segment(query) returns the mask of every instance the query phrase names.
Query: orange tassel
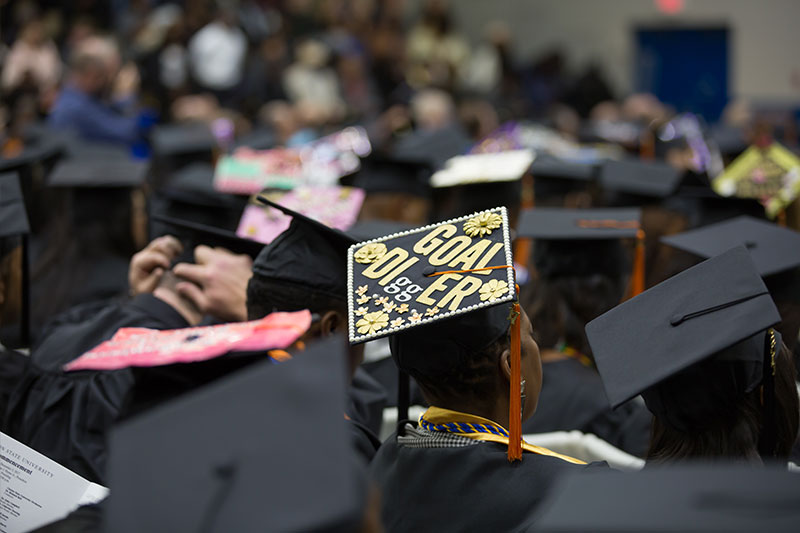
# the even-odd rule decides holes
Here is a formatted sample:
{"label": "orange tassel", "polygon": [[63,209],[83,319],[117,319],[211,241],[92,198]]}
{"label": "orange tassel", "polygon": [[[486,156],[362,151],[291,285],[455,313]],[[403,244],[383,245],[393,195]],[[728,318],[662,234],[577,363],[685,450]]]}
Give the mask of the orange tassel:
{"label": "orange tassel", "polygon": [[630,297],[634,297],[644,291],[645,287],[645,232],[640,228],[637,232],[633,267],[632,271]]}
{"label": "orange tassel", "polygon": [[777,222],[778,226],[785,227],[787,226],[786,214],[786,210],[782,210],[777,213]]}
{"label": "orange tassel", "polygon": [[[519,303],[515,302],[513,306],[514,320],[511,329],[511,340],[510,344],[511,358],[510,396],[509,401],[509,432],[508,457],[509,462],[522,459],[522,427],[521,382],[521,312]],[[516,286],[517,295],[520,287]]]}

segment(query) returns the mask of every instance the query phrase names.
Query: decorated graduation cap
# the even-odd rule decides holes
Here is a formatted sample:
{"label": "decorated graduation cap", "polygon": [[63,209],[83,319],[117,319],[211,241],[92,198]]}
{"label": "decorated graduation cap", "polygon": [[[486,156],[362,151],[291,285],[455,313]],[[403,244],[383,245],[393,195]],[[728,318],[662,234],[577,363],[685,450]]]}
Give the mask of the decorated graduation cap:
{"label": "decorated graduation cap", "polygon": [[800,266],[800,233],[766,221],[747,216],[742,216],[675,235],[661,237],[661,243],[686,251],[703,258],[710,258],[738,245],[744,245],[750,253],[757,270],[761,276],[771,276]]}
{"label": "decorated graduation cap", "polygon": [[[800,520],[800,493],[797,489],[797,475],[778,467],[756,468],[750,466],[697,464],[645,469],[639,472],[623,474],[609,469],[585,471],[563,477],[537,511],[531,531],[547,532],[622,531],[787,531],[795,531]],[[581,502],[580,512],[576,512],[575,502]]]}
{"label": "decorated graduation cap", "polygon": [[253,240],[237,236],[235,233],[207,225],[160,215],[153,215],[151,220],[162,224],[167,233],[175,236],[183,242],[184,248],[183,259],[192,261],[194,248],[199,245],[204,245],[212,247],[221,247],[238,254],[245,254],[255,259],[263,248],[263,244]]}
{"label": "decorated graduation cap", "polygon": [[300,356],[278,365],[263,363],[246,368],[119,425],[110,435],[108,476],[111,492],[106,509],[106,529],[119,532],[162,531],[353,531],[360,525],[365,494],[359,467],[353,458],[344,417],[346,380],[343,339],[335,338],[312,345]]}
{"label": "decorated graduation cap", "polygon": [[[774,390],[772,386],[776,348],[780,346],[780,337],[771,327],[780,321],[780,315],[746,248],[739,246],[686,270],[616,307],[587,324],[586,333],[611,406],[615,408],[641,392],[650,410],[681,430],[688,431],[699,429],[704,421],[715,415],[709,388],[731,385],[737,394],[749,393],[759,385],[764,384],[764,430],[758,447],[763,454],[771,455],[775,435],[769,435]],[[715,363],[736,362],[737,369],[712,367],[712,377],[700,364],[708,361]]]}
{"label": "decorated graduation cap", "polygon": [[659,198],[665,198],[673,194],[679,187],[682,177],[682,172],[665,163],[634,160],[623,160],[619,161],[609,160],[604,162],[600,168],[599,181],[602,188],[609,191],[642,197]]}
{"label": "decorated graduation cap", "polygon": [[259,195],[258,202],[273,207],[292,217],[289,228],[263,248],[253,264],[254,275],[309,288],[341,300],[346,299],[347,267],[346,261],[348,248],[357,241],[344,233],[328,226]]}
{"label": "decorated graduation cap", "polygon": [[510,333],[511,341],[510,417],[509,460],[521,459],[520,348],[520,322],[506,208],[501,207],[351,245],[348,252],[347,292],[350,342],[354,344],[389,336],[392,355],[399,368],[409,374],[430,372],[466,364],[470,358]]}
{"label": "decorated graduation cap", "polygon": [[431,185],[438,188],[462,185],[516,181],[520,179],[529,169],[534,160],[534,151],[527,149],[521,149],[494,153],[484,153],[455,156],[447,161],[444,168],[434,173],[431,179]]}
{"label": "decorated graduation cap", "polygon": [[800,196],[800,158],[789,150],[777,143],[772,143],[764,147],[751,146],[727,167],[720,175],[713,179],[712,186],[715,192],[726,197],[751,198],[758,199],[764,207],[768,217],[775,218]]}
{"label": "decorated graduation cap", "polygon": [[636,244],[631,284],[631,294],[636,295],[644,290],[644,233],[641,227],[641,208],[601,208],[589,209],[535,208],[523,211],[517,230],[518,237],[535,238],[534,260],[539,274],[547,279],[563,276],[584,276],[599,273],[614,277],[619,276],[626,270],[624,252],[619,244],[620,239],[636,239]]}

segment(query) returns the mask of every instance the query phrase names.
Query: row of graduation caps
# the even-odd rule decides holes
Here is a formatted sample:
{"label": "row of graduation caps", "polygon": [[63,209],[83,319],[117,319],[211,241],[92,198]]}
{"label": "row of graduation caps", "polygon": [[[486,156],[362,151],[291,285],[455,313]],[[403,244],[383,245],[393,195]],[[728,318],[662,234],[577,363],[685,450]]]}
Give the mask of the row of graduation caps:
{"label": "row of graduation caps", "polygon": [[[541,529],[553,528],[581,529],[606,523],[611,527],[651,527],[655,517],[660,517],[665,527],[679,528],[688,521],[694,527],[704,523],[717,528],[721,522],[731,529],[748,528],[756,524],[738,517],[733,521],[729,515],[708,512],[696,507],[692,491],[669,489],[668,485],[678,483],[685,489],[687,478],[675,470],[663,473],[649,472],[632,482],[613,477],[596,476],[593,480],[567,481],[563,499],[545,507],[550,515],[539,521]],[[800,265],[797,233],[764,222],[747,219],[737,219],[721,225],[703,228],[671,238],[671,243],[705,257],[710,257],[737,244],[746,244],[760,275],[769,276]],[[635,236],[632,228],[588,228],[574,223],[577,219],[588,220],[593,219],[627,221],[639,219],[638,209],[617,212],[582,210],[576,212],[540,208],[522,213],[517,235],[545,239],[626,238]],[[197,414],[206,410],[192,410],[190,404],[206,401],[223,409],[250,403],[222,399],[229,395],[243,395],[248,386],[230,380],[190,398],[152,420],[142,421],[144,428],[123,428],[114,440],[123,450],[133,446],[139,454],[142,448],[136,446],[132,434],[145,436],[155,431],[163,431],[172,426],[179,442],[182,426],[174,424],[177,417],[189,423],[205,424],[205,416],[197,418]],[[730,489],[736,476],[746,476],[750,489],[757,485],[762,488],[761,496],[770,494],[787,509],[792,505],[791,495],[796,494],[794,482],[776,472],[751,470],[746,473],[720,472],[709,474],[698,472],[691,474],[697,481],[694,487],[706,496],[712,494],[720,505],[747,506],[748,499]],[[357,499],[353,491],[327,490],[331,487],[320,486],[320,497],[314,498],[302,497],[305,507],[311,500],[322,508],[303,514],[303,520],[339,520]],[[224,523],[237,524],[229,520],[255,520],[254,509],[245,495],[260,492],[247,489],[247,482],[262,483],[265,477],[275,477],[276,463],[248,465],[249,474],[235,484],[235,500],[246,511],[242,513],[225,511],[225,516],[217,517]],[[4,213],[12,213],[5,206],[15,206],[16,214],[4,219],[3,229],[9,228],[11,233],[21,233],[25,231],[20,209],[20,188],[13,180],[3,179],[4,191]],[[154,494],[152,505],[161,505],[153,515],[163,521],[170,517],[179,528],[188,518],[175,511],[185,506],[167,505],[176,503],[169,498],[156,499]],[[636,499],[636,506],[625,494],[643,494],[641,487],[653,482],[659,483],[664,490],[658,498]],[[301,360],[318,369],[325,368],[322,359],[302,358],[294,366],[286,365],[286,372],[297,371],[307,386],[309,368],[300,369]],[[289,511],[293,508],[287,503],[285,516],[287,528],[306,527],[308,522],[298,523],[299,515]],[[209,456],[214,448],[211,443],[198,452],[197,462],[209,466],[218,458]],[[247,420],[246,413],[233,416],[219,416],[220,420],[228,418],[234,426],[229,430],[237,435],[244,429],[236,423]],[[167,459],[177,448],[154,450],[153,461],[162,464],[170,463]],[[322,465],[309,461],[308,472],[315,478],[320,469],[331,469],[330,453]],[[294,479],[303,486],[293,488],[308,491],[307,477],[296,474],[297,465],[293,464],[294,471],[281,479]],[[592,501],[592,506],[581,513],[569,512],[569,501]],[[280,394],[279,388],[265,387],[257,374],[248,372],[247,377],[262,393],[270,389]],[[284,413],[275,413],[283,425],[299,418]],[[598,498],[598,494],[611,495],[610,487],[618,487],[619,493],[611,501]],[[119,476],[131,480],[131,489],[141,496],[141,485],[134,482],[135,476]],[[276,374],[269,377],[265,372],[263,380],[275,379],[289,385],[292,381]],[[777,523],[789,514],[769,518],[777,529],[790,522]],[[281,485],[278,489],[286,496],[293,493],[292,486]],[[225,483],[225,468],[216,468],[215,472],[221,472],[219,483]],[[212,230],[220,238],[236,239],[229,234]],[[121,496],[111,505],[125,506],[125,499]],[[304,413],[304,426],[315,428],[322,427],[307,423],[308,413]],[[282,523],[273,514],[269,523]],[[347,478],[346,473],[336,472],[336,478]],[[125,490],[124,485],[114,491],[122,495]],[[175,472],[176,479],[181,479],[185,472]],[[371,238],[379,235],[361,234],[361,238]],[[321,391],[334,380],[326,379]],[[342,499],[332,498],[333,493],[341,494]],[[280,501],[277,494],[267,500]],[[257,437],[242,441],[259,442]],[[125,510],[121,509],[114,512],[125,515]],[[384,226],[379,230],[384,234],[388,228]],[[330,436],[336,435],[336,429],[331,429]],[[755,506],[763,500],[750,502]],[[166,471],[164,479],[171,479]],[[336,417],[324,416],[329,421]],[[171,487],[165,483],[164,491]],[[258,499],[263,502],[263,492]],[[581,496],[590,493],[591,498]],[[321,434],[315,430],[313,436]],[[260,401],[252,404],[265,404]],[[763,521],[757,525],[765,526]]]}
{"label": "row of graduation caps", "polygon": [[[176,205],[190,206],[174,212],[182,214],[175,218],[167,209],[164,214],[179,226],[191,227],[194,222],[206,222],[222,230],[222,235],[234,227],[247,199],[218,192],[213,185],[214,168],[210,161],[217,142],[208,128],[202,125],[157,127],[152,137],[153,157],[151,162],[130,158],[127,150],[107,145],[82,141],[68,134],[40,127],[31,129],[24,151],[15,158],[0,160],[0,171],[19,171],[26,200],[31,188],[45,183],[47,187],[66,189],[138,188],[149,180],[156,193]],[[720,197],[712,190],[706,177],[677,170],[664,163],[631,159],[620,161],[609,160],[594,164],[567,162],[543,153],[521,173],[534,176],[531,192],[523,190],[531,181],[519,182],[520,175],[508,182],[491,184],[492,193],[481,199],[487,191],[485,184],[464,181],[467,192],[472,187],[481,187],[467,204],[469,208],[481,209],[500,204],[511,205],[512,223],[517,219],[515,205],[558,205],[569,191],[592,189],[603,194],[598,203],[609,206],[679,205],[678,210],[694,210],[695,225],[727,218],[736,212],[759,216],[764,211],[755,200]],[[432,168],[429,163],[396,159],[375,154],[363,160],[363,171],[347,182],[365,189],[368,193],[397,192],[424,197],[431,197],[430,177]],[[372,238],[402,225],[378,221],[364,221],[350,230],[357,237]],[[520,237],[545,238],[551,226],[546,220],[534,219],[520,225]],[[612,228],[596,229],[572,237],[593,239],[616,234]],[[257,148],[269,146],[273,140],[264,135],[240,140]],[[641,233],[629,227],[616,230],[618,237],[641,237]],[[726,153],[735,154],[745,149],[741,142],[727,143]],[[157,214],[153,218],[159,234],[176,227],[157,223],[164,221]],[[637,263],[635,277],[643,278],[643,265]],[[524,246],[518,252],[525,256],[520,262],[525,264],[528,251]],[[631,212],[624,212],[624,219],[641,218]],[[167,175],[168,179],[154,179],[152,175]],[[613,219],[613,211],[602,215]],[[44,173],[44,180],[32,178]],[[540,208],[537,216],[547,213]]]}

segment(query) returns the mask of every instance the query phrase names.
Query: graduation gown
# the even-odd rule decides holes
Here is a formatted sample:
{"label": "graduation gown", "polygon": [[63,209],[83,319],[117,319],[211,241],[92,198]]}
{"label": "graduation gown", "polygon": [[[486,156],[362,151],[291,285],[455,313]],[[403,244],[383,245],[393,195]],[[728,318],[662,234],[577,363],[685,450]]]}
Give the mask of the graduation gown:
{"label": "graduation gown", "polygon": [[648,448],[652,416],[645,406],[631,401],[612,411],[606,397],[599,374],[576,359],[571,357],[543,363],[543,380],[536,413],[523,423],[523,434],[576,430],[593,434],[618,448],[636,456],[645,457]]}
{"label": "graduation gown", "polygon": [[559,476],[594,465],[575,464],[556,455],[547,455],[525,451],[521,461],[510,464],[507,458],[507,446],[497,442],[480,442],[468,446],[432,448],[406,446],[399,443],[394,433],[381,447],[371,465],[371,477],[382,490],[382,519],[387,532],[446,531],[516,531],[529,523],[531,513],[543,499]]}
{"label": "graduation gown", "polygon": [[26,372],[29,361],[29,357],[16,351],[6,349],[0,346],[0,431],[7,433],[5,419],[5,415],[11,394],[19,381]]}
{"label": "graduation gown", "polygon": [[156,329],[174,329],[189,326],[184,318],[168,304],[147,293],[121,304],[107,305],[99,309],[95,306],[85,306],[66,313],[49,330],[49,334],[32,354],[29,367],[10,396],[6,413],[7,432],[11,436],[91,481],[105,484],[104,470],[106,455],[105,433],[117,418],[121,405],[134,381],[130,369],[99,372],[94,371],[62,372],[61,367],[112,336],[121,327],[144,327]]}

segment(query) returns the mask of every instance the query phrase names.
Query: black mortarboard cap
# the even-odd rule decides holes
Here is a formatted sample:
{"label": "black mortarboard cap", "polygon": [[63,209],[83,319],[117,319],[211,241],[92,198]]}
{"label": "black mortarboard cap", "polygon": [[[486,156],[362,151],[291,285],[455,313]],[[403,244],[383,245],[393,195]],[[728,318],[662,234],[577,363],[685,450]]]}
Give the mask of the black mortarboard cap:
{"label": "black mortarboard cap", "polygon": [[355,223],[353,226],[346,230],[346,233],[352,237],[356,241],[360,242],[374,239],[391,234],[412,229],[412,225],[399,222],[383,220],[363,220]]}
{"label": "black mortarboard cap", "polygon": [[111,491],[107,506],[106,529],[119,532],[162,531],[352,531],[359,525],[364,495],[353,458],[344,420],[346,382],[344,344],[340,337],[314,344],[291,360],[280,364],[269,362],[256,364],[156,408],[115,428],[110,435],[109,484]]}
{"label": "black mortarboard cap", "polygon": [[212,247],[221,247],[238,254],[245,254],[255,259],[263,248],[263,244],[250,239],[239,237],[235,233],[203,224],[159,215],[154,215],[151,219],[166,226],[167,233],[176,237],[183,242],[185,258],[191,261],[194,248],[199,245],[204,245]]}
{"label": "black mortarboard cap", "polygon": [[679,187],[682,177],[682,172],[665,163],[630,160],[619,161],[607,160],[600,166],[599,180],[601,187],[608,191],[646,197],[665,198],[673,194]]}
{"label": "black mortarboard cap", "polygon": [[253,264],[253,275],[275,280],[300,285],[342,300],[346,299],[347,289],[347,250],[356,240],[344,233],[269,200],[261,195],[257,201],[275,208],[292,217],[289,228],[263,248]]}
{"label": "black mortarboard cap", "polygon": [[27,214],[17,173],[15,172],[8,172],[0,174],[0,238],[18,235],[28,234],[30,230]]}
{"label": "black mortarboard cap", "polygon": [[188,164],[179,170],[172,172],[151,198],[151,208],[152,212],[175,218],[188,220],[227,229],[236,229],[240,216],[247,202],[247,198],[220,192],[213,187],[214,166],[203,161]]}
{"label": "black mortarboard cap", "polygon": [[585,240],[635,238],[640,227],[641,209],[637,208],[604,208],[582,209],[554,208],[536,208],[523,211],[521,215],[517,230],[517,236],[537,239],[552,240]]}
{"label": "black mortarboard cap", "polygon": [[523,211],[517,230],[517,236],[536,239],[533,256],[537,271],[543,278],[553,278],[567,276],[588,276],[594,274],[602,274],[615,278],[628,274],[628,267],[625,251],[619,239],[639,237],[641,212],[639,208],[606,208],[584,209],[549,208],[544,207]]}
{"label": "black mortarboard cap", "polygon": [[66,142],[66,136],[38,126],[34,129],[30,129],[24,136],[23,145],[21,152],[12,157],[0,156],[0,172],[22,169],[43,161],[58,157],[63,154]]}
{"label": "black mortarboard cap", "polygon": [[178,156],[207,153],[210,157],[212,152],[218,145],[209,125],[203,122],[188,122],[190,123],[164,125],[156,126],[151,133],[151,144],[155,156]]}
{"label": "black mortarboard cap", "polygon": [[[739,246],[682,272],[616,307],[587,324],[586,333],[610,403],[615,407],[689,367],[721,352],[767,329],[780,321],[780,316],[746,248]],[[763,349],[757,355],[763,357]]]}
{"label": "black mortarboard cap", "polygon": [[429,162],[406,159],[400,159],[374,153],[362,160],[361,168],[353,180],[353,186],[364,189],[368,193],[403,193],[426,198],[430,196],[430,189],[429,180],[432,173],[432,167]]}
{"label": "black mortarboard cap", "polygon": [[738,127],[722,124],[718,124],[711,127],[710,134],[710,139],[717,147],[722,155],[730,158],[737,156],[747,149],[749,145],[743,129]]}
{"label": "black mortarboard cap", "polygon": [[430,130],[415,130],[398,139],[393,146],[392,157],[402,160],[408,160],[423,161],[429,164],[435,169],[443,167],[446,161],[454,156],[466,153],[469,149],[472,141],[459,126],[447,126],[443,128]]}
{"label": "black mortarboard cap", "polygon": [[[696,464],[647,469],[634,473],[621,473],[604,469],[590,470],[566,476],[551,490],[549,498],[540,506],[531,531],[551,532],[620,531],[796,531],[800,518],[800,492],[796,475],[779,468],[758,468],[740,465],[727,466]],[[575,502],[582,502],[576,513]]]}
{"label": "black mortarboard cap", "polygon": [[732,219],[691,230],[682,233],[661,238],[660,242],[705,258],[709,258],[738,245],[744,245],[750,253],[757,270],[761,276],[769,276],[800,266],[800,233],[772,223],[747,216],[741,216]]}
{"label": "black mortarboard cap", "polygon": [[[401,369],[410,371],[458,364],[462,357],[479,352],[510,330],[509,311],[516,294],[514,280],[506,208],[496,208],[433,225],[402,232],[354,245],[349,250],[348,295],[350,343],[358,343],[389,335],[392,354]],[[480,272],[445,273],[451,271],[476,269],[484,267],[504,267]]]}
{"label": "black mortarboard cap", "polygon": [[135,188],[141,186],[146,180],[149,165],[147,161],[135,160],[128,156],[122,157],[88,157],[72,158],[59,162],[48,177],[48,186],[53,187],[88,188],[98,189],[113,188]]}
{"label": "black mortarboard cap", "polygon": [[566,161],[552,155],[544,153],[540,154],[537,155],[530,168],[530,171],[535,178],[548,178],[581,182],[587,182],[591,181],[595,178],[597,171],[597,165],[593,164]]}

